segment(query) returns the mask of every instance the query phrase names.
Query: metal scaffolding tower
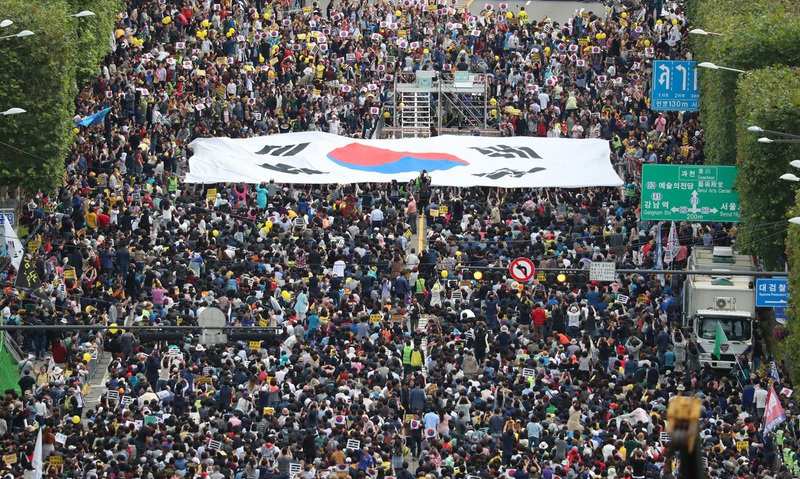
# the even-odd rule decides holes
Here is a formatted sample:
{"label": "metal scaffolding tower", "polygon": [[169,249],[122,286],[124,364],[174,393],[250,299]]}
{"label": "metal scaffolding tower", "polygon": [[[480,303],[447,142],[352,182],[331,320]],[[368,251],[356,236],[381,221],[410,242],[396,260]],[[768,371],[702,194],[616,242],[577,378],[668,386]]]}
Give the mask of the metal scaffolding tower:
{"label": "metal scaffolding tower", "polygon": [[400,73],[395,76],[394,93],[392,97],[393,125],[383,128],[382,136],[388,138],[430,137],[433,128],[440,134],[454,134],[494,136],[499,135],[499,129],[488,127],[489,107],[488,83],[486,75],[460,71],[455,73],[419,70],[414,73]]}

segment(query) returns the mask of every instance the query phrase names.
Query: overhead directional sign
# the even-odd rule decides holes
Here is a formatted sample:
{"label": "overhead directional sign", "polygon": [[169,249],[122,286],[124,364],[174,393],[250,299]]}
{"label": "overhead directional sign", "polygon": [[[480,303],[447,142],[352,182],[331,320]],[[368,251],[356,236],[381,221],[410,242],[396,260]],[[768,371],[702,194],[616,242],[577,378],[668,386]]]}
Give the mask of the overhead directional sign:
{"label": "overhead directional sign", "polygon": [[788,278],[784,277],[780,278],[756,278],[756,307],[778,307],[785,308],[788,304]]}
{"label": "overhead directional sign", "polygon": [[509,265],[508,270],[511,277],[518,282],[527,282],[531,280],[535,274],[535,267],[533,262],[528,258],[524,257],[520,257],[513,260]]}
{"label": "overhead directional sign", "polygon": [[652,221],[738,222],[740,213],[739,194],[733,190],[738,168],[730,166],[660,165],[647,164],[643,166],[641,196],[641,221]]}
{"label": "overhead directional sign", "polygon": [[654,60],[653,64],[651,94],[651,109],[658,111],[697,111],[699,107],[699,92],[696,62],[692,61]]}

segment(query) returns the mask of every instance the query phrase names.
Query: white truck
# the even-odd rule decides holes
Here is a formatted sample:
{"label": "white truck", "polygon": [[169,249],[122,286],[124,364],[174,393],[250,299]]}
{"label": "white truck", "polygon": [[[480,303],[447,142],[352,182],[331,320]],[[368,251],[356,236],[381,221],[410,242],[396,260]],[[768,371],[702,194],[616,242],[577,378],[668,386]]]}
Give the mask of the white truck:
{"label": "white truck", "polygon": [[[735,254],[731,247],[694,247],[686,268],[691,271],[713,271],[711,275],[687,275],[683,290],[683,327],[691,330],[691,335],[700,348],[700,362],[702,366],[709,365],[713,368],[728,369],[735,367],[737,358],[753,345],[754,321],[756,317],[754,281],[753,276],[738,276],[727,274],[733,271],[757,271],[751,256]],[[728,341],[721,346],[721,353],[719,358],[712,356],[714,348],[717,323],[721,323]]]}

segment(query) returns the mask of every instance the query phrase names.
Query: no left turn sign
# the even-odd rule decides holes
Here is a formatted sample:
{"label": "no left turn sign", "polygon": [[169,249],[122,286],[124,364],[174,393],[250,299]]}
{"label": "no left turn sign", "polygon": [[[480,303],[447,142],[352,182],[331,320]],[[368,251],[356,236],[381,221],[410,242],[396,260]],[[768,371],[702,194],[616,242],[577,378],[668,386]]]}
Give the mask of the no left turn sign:
{"label": "no left turn sign", "polygon": [[533,262],[529,258],[523,257],[518,257],[509,263],[508,271],[511,277],[516,281],[521,283],[525,283],[531,280],[535,274],[535,267]]}

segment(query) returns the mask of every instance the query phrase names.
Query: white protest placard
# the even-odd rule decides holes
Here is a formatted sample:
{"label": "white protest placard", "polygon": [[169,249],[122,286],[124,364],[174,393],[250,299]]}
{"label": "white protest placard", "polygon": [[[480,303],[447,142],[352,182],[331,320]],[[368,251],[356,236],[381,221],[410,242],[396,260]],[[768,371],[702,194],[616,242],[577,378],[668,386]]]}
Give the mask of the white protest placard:
{"label": "white protest placard", "polygon": [[628,296],[620,294],[617,297],[617,302],[619,302],[621,304],[626,305],[630,299],[629,296]]}
{"label": "white protest placard", "polygon": [[346,445],[347,448],[351,450],[359,450],[360,448],[360,441],[358,440],[352,439],[348,439]]}
{"label": "white protest placard", "polygon": [[290,463],[289,466],[289,478],[292,479],[297,476],[301,471],[302,473],[302,468],[300,464],[298,463]]}
{"label": "white protest placard", "polygon": [[615,280],[616,276],[615,268],[616,266],[614,262],[605,262],[593,261],[590,265],[590,272],[589,277],[590,281],[597,281],[612,282]]}
{"label": "white protest placard", "polygon": [[529,368],[523,368],[522,371],[522,375],[524,378],[528,378],[535,377],[536,372],[535,369]]}
{"label": "white protest placard", "polygon": [[208,449],[213,450],[219,450],[221,447],[221,442],[216,440],[212,440],[209,442]]}
{"label": "white protest placard", "polygon": [[67,437],[65,434],[61,433],[56,433],[55,436],[55,441],[60,444],[64,445],[66,443]]}
{"label": "white protest placard", "polygon": [[123,396],[120,402],[123,407],[127,407],[129,405],[133,402],[133,398],[129,396]]}
{"label": "white protest placard", "polygon": [[119,401],[119,396],[120,398],[118,391],[114,390],[107,390],[106,395],[107,399],[110,400]]}

